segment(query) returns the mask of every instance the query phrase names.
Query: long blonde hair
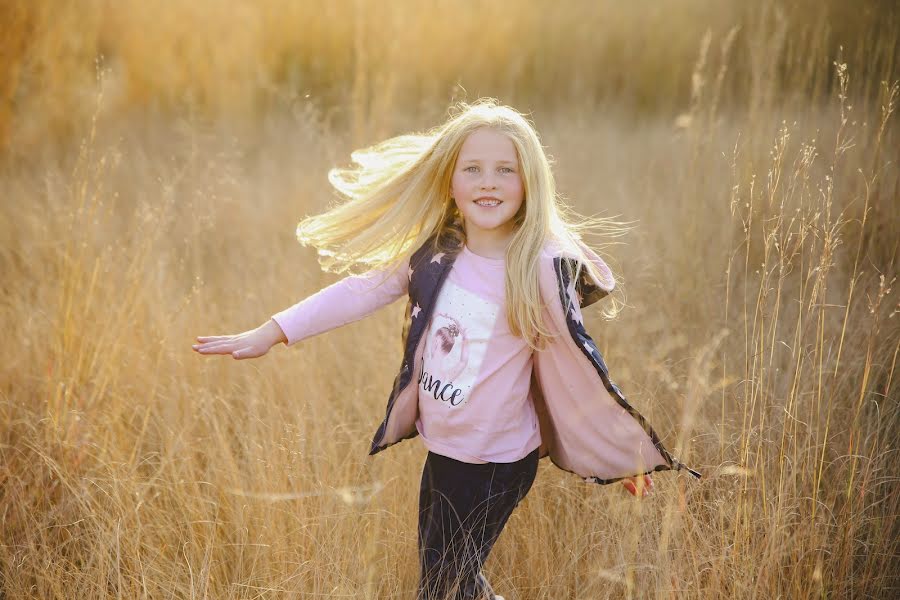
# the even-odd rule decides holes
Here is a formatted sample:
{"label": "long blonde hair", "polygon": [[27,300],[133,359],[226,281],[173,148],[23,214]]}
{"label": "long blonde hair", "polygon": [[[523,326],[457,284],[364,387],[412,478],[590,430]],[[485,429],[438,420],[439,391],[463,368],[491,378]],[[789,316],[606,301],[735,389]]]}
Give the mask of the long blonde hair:
{"label": "long blonde hair", "polygon": [[580,232],[597,227],[614,231],[609,219],[578,216],[558,198],[550,162],[533,125],[521,113],[490,98],[482,98],[471,104],[459,102],[451,107],[448,121],[423,133],[401,135],[353,152],[350,159],[359,166],[350,169],[332,168],[327,175],[330,183],[345,198],[322,214],[303,218],[295,232],[301,244],[317,248],[321,268],[339,274],[361,264],[366,270],[399,268],[415,251],[430,239],[435,251],[456,252],[465,240],[464,224],[454,201],[449,198],[450,181],[460,149],[469,133],[486,126],[509,136],[516,149],[525,192],[522,207],[513,218],[517,229],[506,251],[505,287],[509,329],[536,350],[543,348],[543,340],[553,334],[544,327],[539,282],[539,256],[550,239],[558,240],[577,261],[576,281],[583,266],[597,282],[604,279],[584,253]]}

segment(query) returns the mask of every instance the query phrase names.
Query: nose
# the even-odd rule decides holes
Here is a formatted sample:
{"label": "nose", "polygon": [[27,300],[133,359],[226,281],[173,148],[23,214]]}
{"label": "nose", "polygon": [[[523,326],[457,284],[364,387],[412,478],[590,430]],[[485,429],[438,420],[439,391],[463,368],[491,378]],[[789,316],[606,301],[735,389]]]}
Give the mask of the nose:
{"label": "nose", "polygon": [[485,176],[481,183],[481,188],[485,190],[491,189],[495,189],[496,185],[493,181],[492,175],[485,175]]}

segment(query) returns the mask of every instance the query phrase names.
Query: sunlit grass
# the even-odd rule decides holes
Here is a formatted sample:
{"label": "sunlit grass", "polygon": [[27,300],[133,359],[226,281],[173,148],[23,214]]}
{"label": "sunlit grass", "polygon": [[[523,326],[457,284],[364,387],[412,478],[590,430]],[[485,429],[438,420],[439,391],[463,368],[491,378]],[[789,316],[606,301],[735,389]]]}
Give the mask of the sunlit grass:
{"label": "sunlit grass", "polygon": [[[418,439],[366,456],[400,360],[401,305],[255,361],[205,357],[190,352],[194,336],[245,330],[335,279],[317,270],[314,251],[296,245],[294,227],[330,202],[327,169],[349,161],[349,150],[377,137],[432,124],[448,101],[444,85],[463,70],[471,53],[438,42],[454,31],[469,43],[488,28],[496,37],[484,52],[508,66],[511,38],[545,21],[554,30],[539,43],[548,61],[619,42],[619,66],[636,79],[596,104],[590,94],[573,103],[569,88],[554,90],[567,70],[521,76],[503,101],[542,96],[548,108],[533,111],[562,185],[575,207],[637,221],[637,228],[608,251],[626,306],[617,320],[585,319],[611,369],[611,377],[663,436],[663,443],[705,476],[656,474],[651,501],[637,501],[618,486],[587,485],[542,460],[537,481],[494,548],[487,567],[493,586],[507,598],[786,598],[892,597],[896,588],[898,87],[880,59],[897,37],[871,35],[869,72],[825,42],[780,30],[775,13],[757,23],[720,8],[721,28],[706,31],[664,2],[646,14],[601,3],[612,24],[609,41],[591,31],[600,13],[546,12],[531,3],[504,24],[502,4],[475,3],[483,20],[400,21],[421,50],[393,55],[410,67],[377,86],[382,54],[342,75],[354,53],[345,46],[374,43],[348,17],[351,5],[237,4],[229,10],[211,1],[170,12],[142,3],[53,12],[58,34],[33,42],[64,46],[91,39],[92,14],[125,63],[142,67],[122,88],[111,63],[102,64],[99,88],[68,81],[65,62],[47,64],[59,69],[60,90],[19,114],[25,122],[6,127],[11,143],[1,174],[2,329],[8,333],[0,355],[0,594],[5,598],[257,597],[413,598],[417,569],[415,508],[424,452]],[[322,104],[297,100],[260,109],[255,64],[269,67],[279,43],[308,43],[324,88],[357,90]],[[819,86],[822,97],[806,104],[790,97],[761,56],[791,57],[782,75]],[[666,47],[641,47],[627,32],[683,25]],[[492,70],[480,63],[462,77],[491,89]],[[365,28],[420,13],[373,11]],[[208,43],[246,22],[248,32],[210,52]],[[659,90],[655,101],[636,112],[634,90]],[[140,112],[189,91],[194,102]],[[62,138],[27,136],[59,121]],[[270,82],[277,94],[297,93],[291,78]],[[756,67],[743,43],[759,41]]]}

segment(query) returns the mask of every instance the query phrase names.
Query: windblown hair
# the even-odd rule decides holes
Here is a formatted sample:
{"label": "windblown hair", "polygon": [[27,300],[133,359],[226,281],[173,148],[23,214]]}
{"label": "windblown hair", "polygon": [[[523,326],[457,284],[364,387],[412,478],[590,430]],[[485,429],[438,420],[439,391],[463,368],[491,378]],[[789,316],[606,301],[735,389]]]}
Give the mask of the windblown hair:
{"label": "windblown hair", "polygon": [[297,226],[296,235],[301,244],[317,248],[321,268],[334,273],[349,272],[357,264],[368,270],[400,268],[416,250],[428,241],[436,252],[457,253],[466,236],[463,219],[449,193],[451,179],[461,146],[470,133],[485,126],[508,136],[515,146],[524,187],[524,202],[514,218],[515,233],[507,249],[505,286],[509,329],[537,350],[551,334],[544,326],[538,276],[540,253],[549,239],[556,239],[577,262],[576,281],[585,267],[596,281],[603,278],[583,252],[581,232],[595,228],[616,231],[608,219],[576,216],[558,197],[551,165],[534,127],[521,113],[490,98],[482,98],[471,104],[460,102],[451,107],[449,120],[425,132],[397,136],[350,154],[357,167],[349,169],[333,168],[328,173],[329,181],[345,199],[321,214],[304,218]]}

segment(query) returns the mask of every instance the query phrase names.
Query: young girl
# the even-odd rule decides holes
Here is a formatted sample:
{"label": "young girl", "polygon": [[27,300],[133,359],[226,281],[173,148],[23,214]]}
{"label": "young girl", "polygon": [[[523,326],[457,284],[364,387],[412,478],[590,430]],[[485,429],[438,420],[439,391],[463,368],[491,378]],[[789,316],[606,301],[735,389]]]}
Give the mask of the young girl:
{"label": "young girl", "polygon": [[531,489],[541,457],[587,481],[605,484],[620,480],[631,494],[643,497],[652,491],[651,471],[685,468],[699,479],[700,475],[667,453],[655,432],[610,379],[604,360],[584,327],[580,309],[609,294],[616,283],[606,263],[582,241],[579,232],[595,224],[590,219],[572,221],[557,197],[550,164],[532,124],[514,109],[487,99],[460,106],[446,123],[422,135],[402,135],[352,154],[356,170],[332,169],[328,179],[347,200],[324,214],[304,219],[296,228],[299,242],[318,248],[322,268],[340,273],[360,264],[366,272],[347,277],[277,314],[258,328],[236,335],[198,337],[193,349],[202,354],[230,354],[237,359],[260,357],[278,342],[289,345],[360,319],[403,296],[409,296],[403,330],[404,357],[387,404],[386,415],[371,444],[370,455],[404,439],[420,436],[427,451],[420,487],[418,524],[420,567],[418,598],[497,598],[481,569],[513,510]]}

